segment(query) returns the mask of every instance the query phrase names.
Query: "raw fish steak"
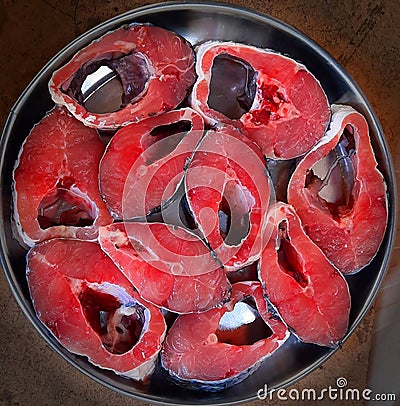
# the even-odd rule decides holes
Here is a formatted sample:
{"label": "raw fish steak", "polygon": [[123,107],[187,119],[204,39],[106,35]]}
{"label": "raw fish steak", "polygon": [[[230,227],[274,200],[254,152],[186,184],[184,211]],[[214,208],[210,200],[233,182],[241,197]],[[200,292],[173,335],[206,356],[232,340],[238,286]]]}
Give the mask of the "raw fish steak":
{"label": "raw fish steak", "polygon": [[279,202],[272,206],[268,215],[269,226],[273,229],[270,240],[263,252],[259,264],[259,277],[264,286],[267,297],[276,308],[284,321],[303,342],[313,343],[324,346],[334,347],[338,345],[346,332],[348,324],[350,307],[350,296],[347,283],[343,276],[328,260],[322,252],[305,233],[300,220],[292,206]]}
{"label": "raw fish steak", "polygon": [[161,354],[161,362],[163,366],[178,382],[183,383],[190,387],[214,391],[220,390],[238,383],[247,377],[259,367],[261,363],[282,345],[289,336],[289,332],[283,323],[268,312],[266,303],[260,282],[240,282],[233,285],[231,300],[221,307],[198,314],[180,315],[170,329],[164,342]]}
{"label": "raw fish steak", "polygon": [[373,259],[383,239],[388,217],[386,189],[385,181],[377,166],[377,162],[370,142],[368,125],[364,117],[350,106],[332,105],[333,115],[332,122],[329,130],[323,138],[300,162],[292,175],[288,188],[288,202],[294,206],[301,219],[306,232],[332,262],[346,275],[359,271]]}
{"label": "raw fish steak", "polygon": [[198,46],[197,53],[196,71],[198,76],[191,95],[191,106],[203,113],[210,125],[216,125],[221,122],[235,125],[253,141],[257,143],[268,158],[283,159],[290,159],[308,152],[323,135],[327,127],[330,116],[328,100],[319,82],[304,66],[289,58],[274,52],[239,43],[211,41]]}
{"label": "raw fish steak", "polygon": [[98,226],[108,224],[113,221],[100,195],[98,185],[98,169],[100,160],[105,148],[96,130],[88,128],[78,121],[62,107],[56,107],[39,122],[32,130],[22,146],[14,169],[13,198],[15,227],[20,241],[29,246],[39,241],[57,237],[72,237],[85,240],[96,240],[98,233]]}
{"label": "raw fish steak", "polygon": [[49,83],[49,90],[54,102],[66,106],[74,116],[88,126],[103,129],[113,129],[175,108],[182,102],[195,80],[194,53],[189,43],[183,38],[172,31],[146,24],[131,24],[107,33],[76,53],[69,62],[54,73]]}
{"label": "raw fish steak", "polygon": [[185,175],[186,197],[190,211],[198,228],[212,249],[228,271],[233,271],[253,262],[258,259],[261,253],[266,214],[270,199],[270,186],[264,160],[261,152],[255,145],[245,138],[241,137],[237,129],[229,126],[222,126],[215,130],[208,131],[192,158]]}
{"label": "raw fish steak", "polygon": [[[176,229],[172,226],[154,223],[116,223],[100,229],[99,239],[101,247],[132,283],[143,298],[158,306],[177,313],[201,312],[222,304],[228,299],[230,291],[230,285],[222,268],[213,258],[201,240],[183,229]],[[163,261],[159,244],[165,244],[167,240],[176,245],[176,253]],[[146,235],[146,228],[162,240],[150,245]]]}
{"label": "raw fish steak", "polygon": [[95,365],[113,371],[117,374],[137,380],[145,380],[152,372],[166,332],[165,320],[160,310],[140,297],[129,282],[96,243],[69,239],[52,239],[34,246],[30,251],[27,258],[27,278],[30,292],[35,310],[38,317],[64,347],[73,353],[85,356]]}
{"label": "raw fish steak", "polygon": [[175,191],[183,176],[185,164],[203,135],[204,125],[202,117],[190,108],[177,109],[124,127],[113,136],[107,147],[100,164],[100,189],[107,206],[114,218],[118,219],[144,216],[170,199]]}

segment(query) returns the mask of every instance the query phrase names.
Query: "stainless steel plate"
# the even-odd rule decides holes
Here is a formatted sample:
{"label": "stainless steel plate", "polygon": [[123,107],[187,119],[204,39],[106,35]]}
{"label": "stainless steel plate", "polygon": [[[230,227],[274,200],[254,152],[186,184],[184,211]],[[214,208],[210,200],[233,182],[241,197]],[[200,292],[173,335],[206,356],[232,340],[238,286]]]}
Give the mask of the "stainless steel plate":
{"label": "stainless steel plate", "polygon": [[294,28],[265,15],[229,5],[201,2],[186,2],[184,3],[166,3],[140,8],[114,18],[96,27],[74,41],[53,58],[39,73],[25,90],[11,111],[2,134],[0,149],[0,169],[2,189],[1,214],[1,259],[3,268],[12,292],[25,314],[49,345],[74,366],[93,379],[110,388],[126,395],[150,402],[177,404],[229,404],[254,400],[258,390],[266,384],[272,389],[289,385],[309,373],[329,357],[335,351],[323,347],[301,343],[293,337],[256,372],[243,382],[230,389],[217,393],[195,392],[177,387],[158,366],[149,386],[144,386],[93,366],[83,357],[73,355],[64,349],[38,320],[33,309],[25,278],[25,252],[12,237],[10,218],[11,214],[11,195],[12,169],[22,143],[32,128],[53,106],[47,87],[52,72],[67,62],[75,52],[99,36],[122,25],[134,22],[151,23],[177,32],[185,37],[193,44],[210,39],[237,41],[275,50],[291,57],[304,64],[320,81],[331,103],[338,102],[350,104],[365,115],[368,121],[372,140],[380,168],[385,177],[388,186],[389,216],[388,228],[382,245],[376,257],[368,267],[358,274],[347,277],[351,291],[352,301],[349,330],[345,339],[352,333],[371,305],[387,267],[394,237],[396,205],[394,173],[387,147],[381,128],[368,102],[358,87],[338,63],[323,50]]}

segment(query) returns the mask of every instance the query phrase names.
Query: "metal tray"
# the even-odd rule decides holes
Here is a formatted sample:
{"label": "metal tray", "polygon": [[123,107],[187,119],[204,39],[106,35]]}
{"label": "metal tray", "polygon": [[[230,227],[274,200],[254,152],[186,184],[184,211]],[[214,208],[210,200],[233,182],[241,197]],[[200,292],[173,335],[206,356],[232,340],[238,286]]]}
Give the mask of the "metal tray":
{"label": "metal tray", "polygon": [[295,337],[291,336],[288,342],[252,375],[240,384],[218,393],[197,392],[183,389],[171,382],[167,374],[158,366],[148,387],[93,366],[84,358],[70,353],[61,346],[37,318],[32,306],[25,277],[25,252],[12,237],[11,224],[11,190],[13,166],[23,141],[33,126],[54,106],[46,88],[52,72],[67,62],[75,52],[106,32],[132,22],[151,23],[174,31],[184,36],[193,44],[209,39],[237,41],[275,50],[304,64],[319,80],[327,95],[330,103],[343,103],[350,104],[365,115],[368,121],[373,145],[380,168],[385,177],[388,189],[389,215],[387,231],[382,245],[376,257],[368,267],[358,274],[347,277],[350,288],[352,300],[349,329],[345,339],[353,332],[371,305],[387,268],[394,239],[396,204],[394,173],[388,150],[381,127],[365,96],[341,66],[328,54],[308,38],[293,28],[264,14],[225,4],[202,2],[174,2],[142,7],[116,17],[94,28],[75,40],[49,61],[24,91],[12,109],[4,128],[0,145],[0,168],[2,191],[0,223],[1,230],[0,243],[1,263],[11,290],[24,313],[48,344],[76,368],[96,381],[120,393],[148,402],[168,404],[231,404],[254,400],[258,390],[263,388],[266,383],[270,389],[288,386],[303,377],[324,362],[335,350],[299,342]]}

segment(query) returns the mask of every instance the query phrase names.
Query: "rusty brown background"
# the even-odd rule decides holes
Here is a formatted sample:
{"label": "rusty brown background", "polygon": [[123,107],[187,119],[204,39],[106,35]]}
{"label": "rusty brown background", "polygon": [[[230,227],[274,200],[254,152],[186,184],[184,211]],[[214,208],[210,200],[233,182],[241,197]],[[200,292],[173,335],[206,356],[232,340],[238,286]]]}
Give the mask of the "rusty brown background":
{"label": "rusty brown background", "polygon": [[[294,0],[266,1],[248,0],[237,0],[229,2],[267,13],[294,26],[315,41],[339,61],[359,85],[374,109],[383,127],[395,161],[399,161],[400,91],[400,3],[393,0],[316,0],[308,1]],[[155,2],[112,0],[34,0],[30,1],[0,0],[0,126],[4,124],[9,110],[21,92],[45,63],[74,38],[103,21],[130,9]],[[65,406],[88,405],[110,406],[139,405],[143,403],[122,396],[96,383],[73,368],[47,346],[27,320],[13,298],[2,273],[0,279],[0,405],[61,405]],[[375,310],[374,305],[355,332],[342,348],[321,367],[293,386],[299,390],[306,388],[322,389],[334,384],[339,376],[346,377],[349,387],[365,389]],[[398,267],[399,250],[396,247],[391,268]],[[289,400],[279,404],[293,405]],[[363,403],[347,401],[346,405]],[[266,404],[259,401],[251,404],[256,405]]]}

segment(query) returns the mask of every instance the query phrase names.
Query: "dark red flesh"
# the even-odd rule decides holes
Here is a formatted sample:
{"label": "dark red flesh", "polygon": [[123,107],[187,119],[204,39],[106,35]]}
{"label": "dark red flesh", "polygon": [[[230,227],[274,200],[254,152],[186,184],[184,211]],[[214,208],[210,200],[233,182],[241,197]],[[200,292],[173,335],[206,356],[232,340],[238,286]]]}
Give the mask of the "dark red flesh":
{"label": "dark red flesh", "polygon": [[259,125],[264,124],[268,124],[270,120],[275,119],[273,114],[278,111],[282,104],[286,102],[286,99],[282,93],[278,91],[278,86],[271,84],[263,84],[259,87],[263,98],[262,103],[262,109],[254,110],[251,114],[251,120],[254,124]]}
{"label": "dark red flesh", "polygon": [[220,203],[218,212],[220,231],[221,236],[226,244],[233,246],[238,244],[248,235],[250,227],[249,211],[252,209],[249,207],[241,189],[233,182],[227,183]]}
{"label": "dark red flesh", "polygon": [[255,262],[240,269],[236,271],[230,272],[227,274],[228,280],[229,280],[231,284],[239,282],[252,281],[257,281],[258,279],[258,271],[257,267],[258,263],[256,260]]}
{"label": "dark red flesh", "polygon": [[[81,67],[75,74],[68,87],[63,91],[74,99],[79,103],[85,104],[85,97],[82,93],[82,86],[87,77],[91,74],[95,73],[100,67],[105,66],[111,69],[115,74],[122,87],[122,91],[120,105],[115,107],[115,111],[127,105],[144,90],[146,84],[149,79],[150,75],[147,65],[142,55],[132,53],[127,55],[113,54],[110,58],[106,58],[93,62],[90,61]],[[97,111],[93,110],[94,113],[103,113],[103,111]]]}
{"label": "dark red flesh", "polygon": [[222,54],[217,56],[214,60],[212,68],[212,75],[210,83],[210,93],[208,99],[208,105],[215,110],[220,112],[231,119],[239,119],[243,114],[247,113],[250,109],[254,99],[256,91],[256,80],[257,74],[248,62],[236,57],[226,54]]}
{"label": "dark red flesh", "polygon": [[102,293],[87,286],[79,295],[79,300],[82,306],[86,318],[91,326],[101,338],[103,345],[110,353],[117,354],[123,354],[129,351],[139,340],[144,324],[144,309],[138,305],[135,306],[135,313],[131,315],[124,315],[118,314],[118,309],[122,306],[117,298],[109,294]]}
{"label": "dark red flesh", "polygon": [[84,227],[92,225],[95,219],[90,210],[90,202],[85,200],[82,196],[77,196],[74,192],[69,189],[74,183],[73,179],[69,178],[60,180],[58,183],[55,190],[50,190],[42,200],[38,208],[38,216],[37,218],[40,226],[43,230],[51,227],[60,225],[80,227]]}
{"label": "dark red flesh", "polygon": [[[170,124],[162,125],[153,128],[150,133],[153,138],[149,144],[144,143],[144,148],[152,147],[145,152],[146,162],[149,165],[165,157],[176,149],[177,146],[192,128],[192,122],[184,120],[180,120]],[[161,143],[162,148],[157,148],[157,141],[165,140]]]}
{"label": "dark red flesh", "polygon": [[[354,167],[353,157],[356,151],[354,135],[348,125],[344,130],[336,147],[329,153],[325,159],[331,159],[333,162],[325,178],[321,179],[310,169],[307,174],[305,187],[317,194],[321,203],[327,207],[334,219],[339,219],[352,211],[355,201],[354,193],[358,192],[355,188]],[[320,196],[321,191],[325,188],[329,189],[336,198],[328,200]]]}
{"label": "dark red flesh", "polygon": [[287,225],[286,221],[282,221],[279,225],[280,237],[280,245],[278,251],[278,261],[279,265],[282,270],[293,278],[301,287],[306,287],[308,283],[303,271],[303,265],[301,262],[298,254],[292,245],[289,238],[287,231]]}

